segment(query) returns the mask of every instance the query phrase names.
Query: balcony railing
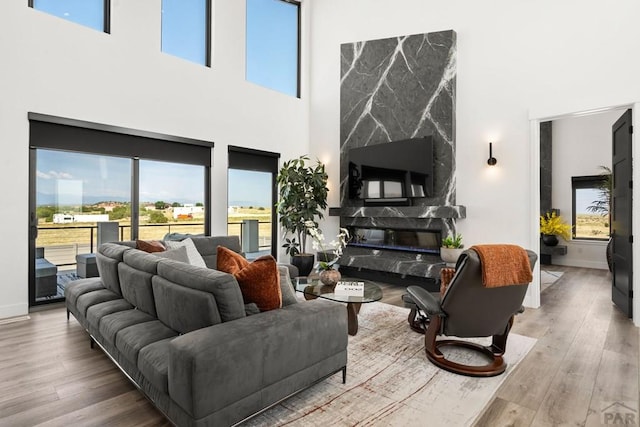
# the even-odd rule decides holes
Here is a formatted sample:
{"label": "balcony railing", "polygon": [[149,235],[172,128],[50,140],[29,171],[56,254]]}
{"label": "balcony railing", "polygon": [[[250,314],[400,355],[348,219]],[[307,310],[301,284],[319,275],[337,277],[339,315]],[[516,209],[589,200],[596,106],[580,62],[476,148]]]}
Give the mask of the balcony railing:
{"label": "balcony railing", "polygon": [[[68,267],[72,269],[76,264],[76,255],[96,252],[97,246],[97,225],[88,225],[86,226],[39,226],[36,246],[45,247],[45,259],[59,267]],[[144,240],[161,239],[166,234],[174,232],[180,233],[201,234],[204,229],[204,223],[169,223],[165,224],[145,224],[139,226],[139,238]],[[259,221],[258,246],[260,251],[271,249],[271,221]],[[240,242],[243,242],[243,222],[227,222],[227,234],[239,236]],[[131,240],[131,225],[119,225],[120,241]],[[46,244],[47,241],[60,243]],[[50,234],[56,233],[55,237]]]}

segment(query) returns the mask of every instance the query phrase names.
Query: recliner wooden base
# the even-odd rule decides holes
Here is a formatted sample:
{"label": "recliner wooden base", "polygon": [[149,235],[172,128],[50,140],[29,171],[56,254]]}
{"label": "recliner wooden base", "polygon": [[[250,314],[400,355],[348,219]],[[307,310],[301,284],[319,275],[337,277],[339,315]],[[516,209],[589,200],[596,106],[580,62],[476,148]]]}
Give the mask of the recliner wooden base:
{"label": "recliner wooden base", "polygon": [[[425,338],[425,350],[427,357],[432,363],[441,368],[451,372],[463,375],[477,377],[488,377],[500,375],[506,370],[507,364],[502,357],[505,351],[507,337],[513,323],[513,318],[512,316],[503,334],[493,336],[491,346],[485,346],[475,343],[467,341],[449,339],[443,340],[436,340],[437,334],[441,326],[441,318],[436,316],[431,321],[426,331]],[[440,349],[447,346],[463,348],[477,352],[488,358],[491,362],[485,365],[466,365],[454,362],[446,358]]]}

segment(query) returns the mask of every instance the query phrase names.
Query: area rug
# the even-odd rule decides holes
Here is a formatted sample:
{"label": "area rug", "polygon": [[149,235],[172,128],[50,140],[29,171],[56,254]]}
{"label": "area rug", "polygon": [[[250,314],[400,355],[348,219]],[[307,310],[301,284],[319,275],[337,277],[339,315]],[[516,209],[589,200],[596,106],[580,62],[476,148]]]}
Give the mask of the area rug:
{"label": "area rug", "polygon": [[[434,425],[459,426],[471,425],[490,401],[500,385],[535,344],[535,339],[515,334],[509,334],[505,358],[509,365],[504,375],[490,378],[472,378],[454,374],[437,368],[428,361],[424,352],[424,336],[410,330],[407,321],[408,310],[383,303],[363,304],[359,317],[359,330],[356,336],[349,336],[347,375],[347,383],[342,385],[341,374],[337,374],[289,399],[248,421],[247,426],[416,426]],[[458,360],[470,361],[472,357],[464,352],[456,355]]]}
{"label": "area rug", "polygon": [[564,272],[560,271],[542,270],[541,268],[540,275],[540,291],[543,291],[549,287],[554,284],[563,276]]}

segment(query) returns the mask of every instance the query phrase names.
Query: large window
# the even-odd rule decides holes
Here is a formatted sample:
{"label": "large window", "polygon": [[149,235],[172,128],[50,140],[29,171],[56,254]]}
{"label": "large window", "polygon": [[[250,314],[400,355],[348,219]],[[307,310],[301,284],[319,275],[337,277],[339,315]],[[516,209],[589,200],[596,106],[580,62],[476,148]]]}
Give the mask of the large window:
{"label": "large window", "polygon": [[300,3],[292,0],[246,0],[246,80],[292,96],[299,97],[299,71]]}
{"label": "large window", "polygon": [[206,66],[210,66],[211,12],[211,0],[162,0],[161,27],[161,51]]}
{"label": "large window", "polygon": [[62,299],[66,282],[95,273],[89,262],[100,241],[139,239],[161,239],[168,233],[210,234],[209,190],[212,142],[208,142],[38,114],[29,113],[30,127],[30,202],[29,291],[31,304],[46,303]]}
{"label": "large window", "polygon": [[275,153],[232,146],[228,146],[229,159],[228,182],[228,235],[239,235],[243,250],[248,258],[254,258],[268,253],[277,258],[277,217],[273,208],[277,199],[276,182],[279,154]]}
{"label": "large window", "polygon": [[62,18],[106,33],[110,33],[110,21],[109,17],[110,5],[110,0],[29,0],[29,6],[33,8]]}
{"label": "large window", "polygon": [[609,202],[609,193],[607,190],[607,175],[598,175],[596,176],[586,176],[572,177],[573,209],[573,239],[608,240],[610,231]]}

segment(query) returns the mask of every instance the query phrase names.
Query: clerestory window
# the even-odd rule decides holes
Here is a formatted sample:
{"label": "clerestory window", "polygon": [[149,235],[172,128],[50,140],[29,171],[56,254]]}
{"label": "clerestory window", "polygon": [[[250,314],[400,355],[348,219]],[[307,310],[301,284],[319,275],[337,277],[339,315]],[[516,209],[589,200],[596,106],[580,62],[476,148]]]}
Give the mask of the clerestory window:
{"label": "clerestory window", "polygon": [[210,44],[211,36],[211,0],[162,0],[161,21],[161,51],[165,53],[191,61],[208,67],[211,66]]}
{"label": "clerestory window", "polygon": [[110,33],[110,0],[29,0],[29,7],[45,12],[50,14],[106,33]]}
{"label": "clerestory window", "polygon": [[292,0],[246,0],[246,80],[291,96],[300,97],[300,3]]}

